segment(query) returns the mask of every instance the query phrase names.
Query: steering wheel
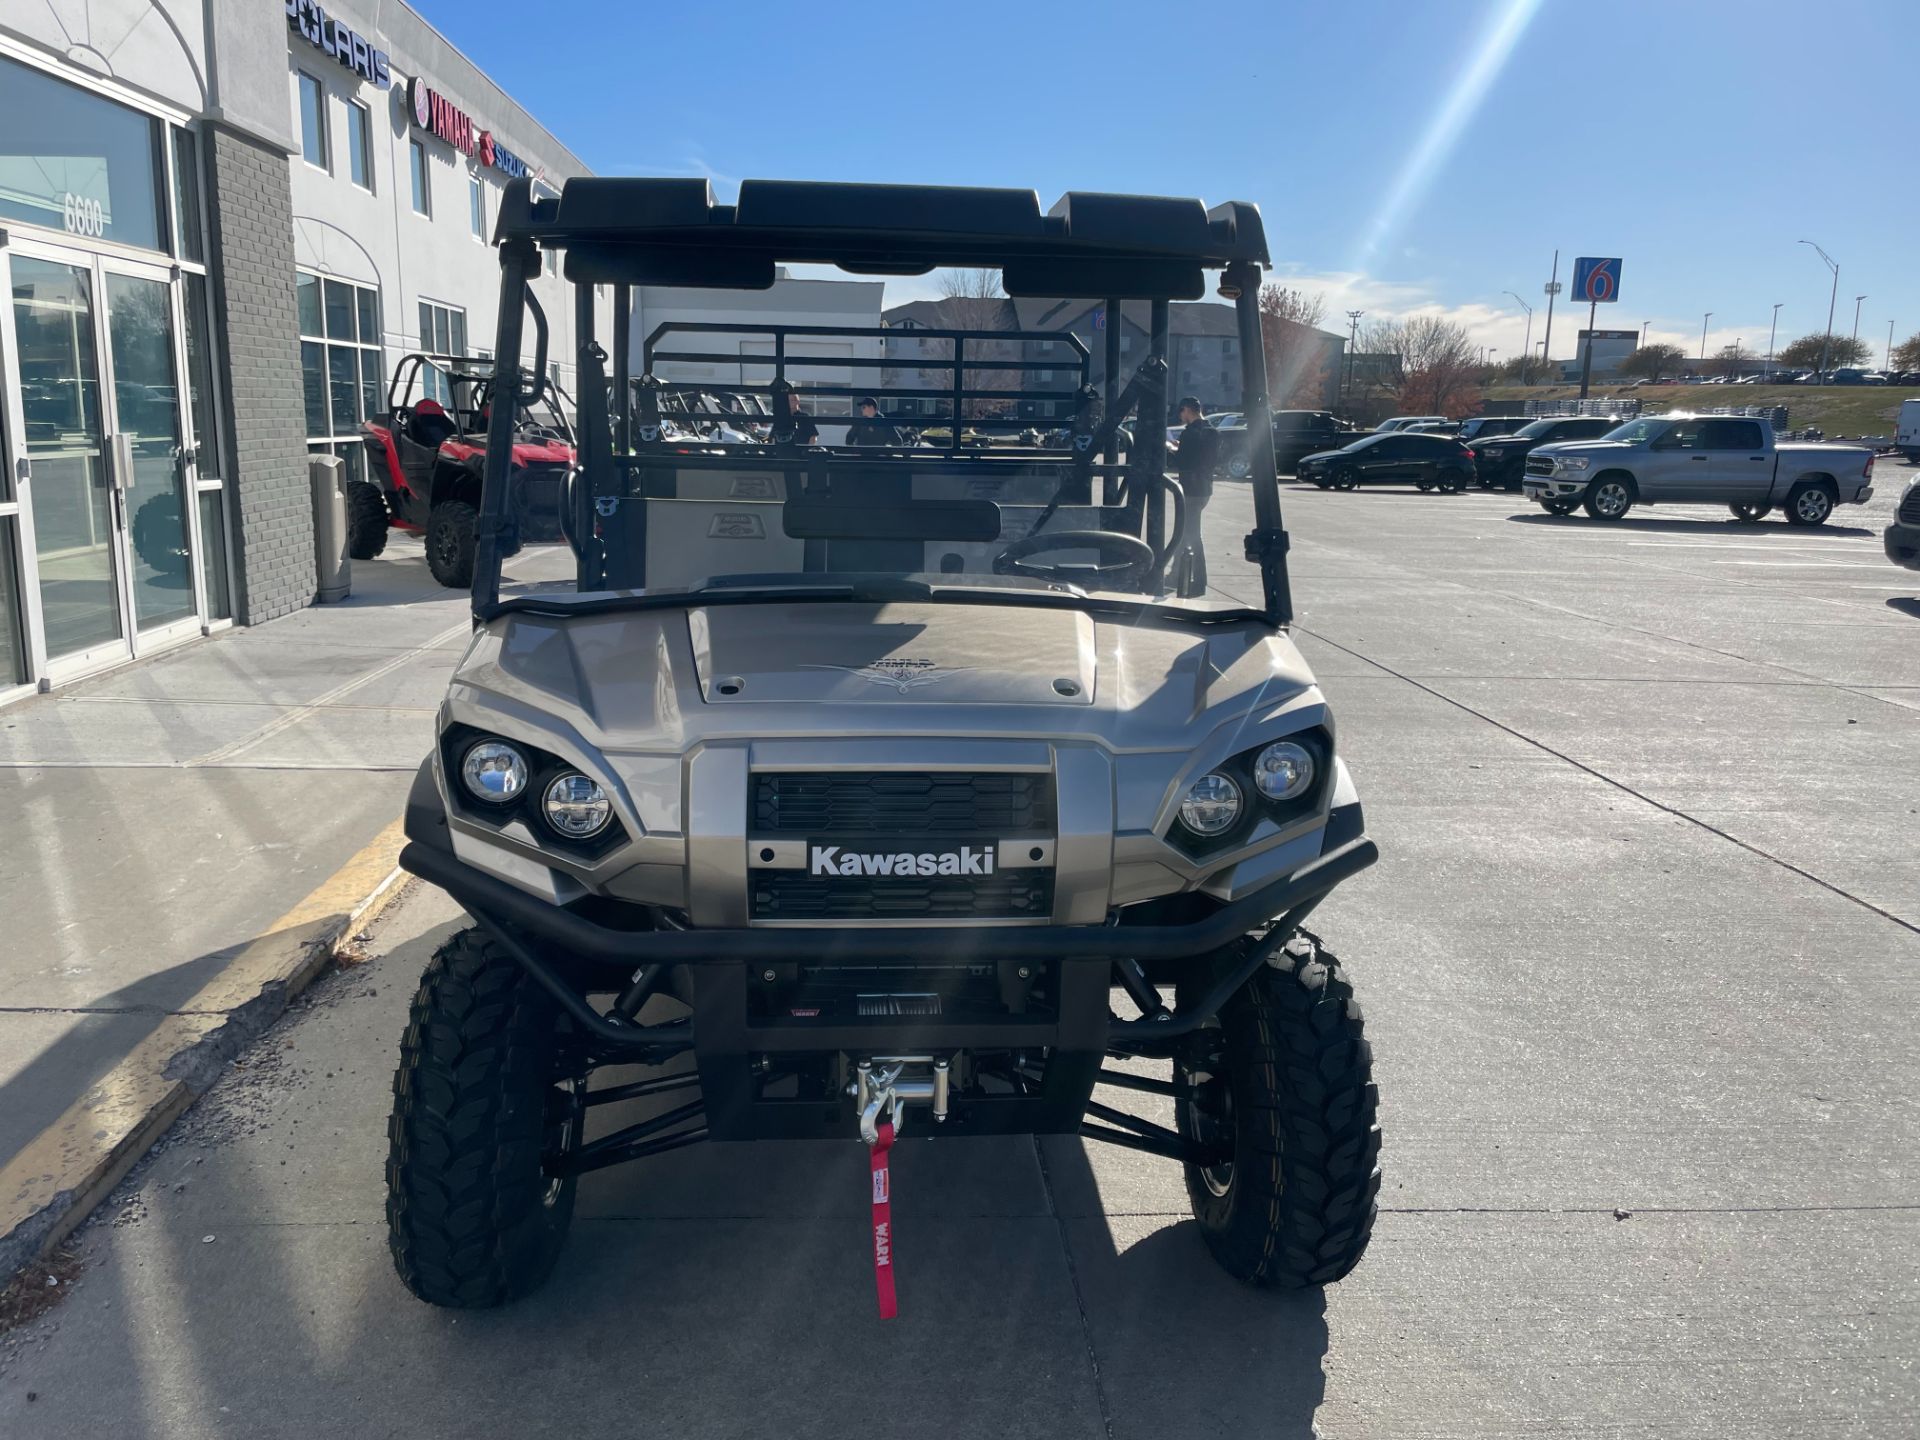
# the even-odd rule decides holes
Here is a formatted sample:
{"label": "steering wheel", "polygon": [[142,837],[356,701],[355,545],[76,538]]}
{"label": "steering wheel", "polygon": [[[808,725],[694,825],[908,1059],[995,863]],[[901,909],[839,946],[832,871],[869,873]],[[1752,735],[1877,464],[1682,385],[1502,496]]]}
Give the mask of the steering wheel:
{"label": "steering wheel", "polygon": [[[1155,566],[1159,558],[1146,542],[1126,533],[1099,531],[1042,531],[1014,541],[995,556],[992,565],[993,573],[1075,585],[1093,583],[1099,588],[1141,581]],[[1125,557],[1108,563],[1085,564],[1035,565],[1027,563],[1029,557],[1058,549],[1097,549],[1104,555],[1117,553]]]}

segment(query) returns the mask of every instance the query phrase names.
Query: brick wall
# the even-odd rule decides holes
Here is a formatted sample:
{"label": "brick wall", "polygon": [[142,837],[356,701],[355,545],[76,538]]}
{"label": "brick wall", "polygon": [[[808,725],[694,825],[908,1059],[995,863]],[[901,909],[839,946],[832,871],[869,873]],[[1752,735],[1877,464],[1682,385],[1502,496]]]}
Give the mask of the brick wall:
{"label": "brick wall", "polygon": [[217,125],[206,126],[215,321],[225,368],[218,379],[225,411],[225,450],[234,481],[235,614],[240,623],[253,625],[311,604],[316,581],[295,292],[295,269],[288,157]]}

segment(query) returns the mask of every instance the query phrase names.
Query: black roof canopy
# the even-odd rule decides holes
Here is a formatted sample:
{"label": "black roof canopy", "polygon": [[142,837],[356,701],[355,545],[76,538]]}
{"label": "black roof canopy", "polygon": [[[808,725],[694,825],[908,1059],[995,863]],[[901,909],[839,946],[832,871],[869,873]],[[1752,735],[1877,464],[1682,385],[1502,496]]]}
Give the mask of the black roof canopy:
{"label": "black roof canopy", "polygon": [[1199,199],[1068,192],[1046,213],[1031,190],[754,180],[743,181],[735,205],[716,204],[706,179],[584,177],[565,181],[558,195],[534,199],[529,181],[511,182],[501,205],[497,239],[565,249],[567,278],[578,283],[622,283],[754,289],[770,288],[781,263],[827,263],[864,275],[917,275],[941,266],[998,267],[1008,295],[1083,298],[1196,299],[1205,293],[1203,270],[1239,262],[1269,263],[1258,207],[1239,201],[1209,208]]}

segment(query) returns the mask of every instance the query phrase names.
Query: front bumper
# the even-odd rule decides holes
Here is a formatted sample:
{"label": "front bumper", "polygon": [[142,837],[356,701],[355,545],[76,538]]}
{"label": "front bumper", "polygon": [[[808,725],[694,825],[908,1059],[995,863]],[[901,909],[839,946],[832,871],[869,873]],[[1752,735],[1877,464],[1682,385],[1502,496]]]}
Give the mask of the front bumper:
{"label": "front bumper", "polygon": [[1529,473],[1523,477],[1521,489],[1525,499],[1537,502],[1551,499],[1562,500],[1577,498],[1586,492],[1588,481],[1586,476],[1568,478],[1557,475],[1545,476]]}
{"label": "front bumper", "polygon": [[1907,524],[1895,522],[1884,531],[1885,550],[1889,560],[1896,565],[1912,570],[1920,570],[1920,525]]}

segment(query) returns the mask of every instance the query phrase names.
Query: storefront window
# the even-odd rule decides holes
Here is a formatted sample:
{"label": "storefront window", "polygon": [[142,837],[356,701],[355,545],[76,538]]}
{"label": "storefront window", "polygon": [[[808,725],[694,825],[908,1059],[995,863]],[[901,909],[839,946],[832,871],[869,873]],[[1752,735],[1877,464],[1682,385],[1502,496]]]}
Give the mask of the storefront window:
{"label": "storefront window", "polygon": [[219,488],[200,491],[198,498],[202,542],[200,559],[202,576],[207,602],[207,618],[213,621],[232,618],[232,608],[226,548],[224,494]]}
{"label": "storefront window", "polygon": [[189,272],[184,276],[185,288],[183,307],[188,365],[188,388],[199,476],[202,481],[225,474],[219,458],[219,437],[213,414],[213,374],[208,333],[209,314],[206,276]]}
{"label": "storefront window", "polygon": [[14,517],[0,517],[0,688],[20,683],[26,680],[25,656],[18,610],[18,573],[15,554],[17,529]]}
{"label": "storefront window", "polygon": [[384,402],[384,372],[378,290],[349,282],[300,272],[296,276],[303,383],[303,405],[310,453],[337,454],[346,462],[348,479],[365,479],[365,454],[358,427],[369,415],[377,413]]}
{"label": "storefront window", "polygon": [[6,58],[0,58],[0,216],[87,238],[105,239],[150,250],[165,249],[161,188],[160,121]]}
{"label": "storefront window", "polygon": [[[419,304],[421,348],[432,354],[462,356],[467,354],[466,315],[464,310],[423,300]],[[454,401],[450,379],[439,367],[428,365],[423,368],[422,378],[425,395],[449,407]]]}
{"label": "storefront window", "polygon": [[200,194],[196,137],[190,130],[172,129],[174,194],[178,253],[182,259],[194,263],[204,262],[204,255],[200,215]]}

